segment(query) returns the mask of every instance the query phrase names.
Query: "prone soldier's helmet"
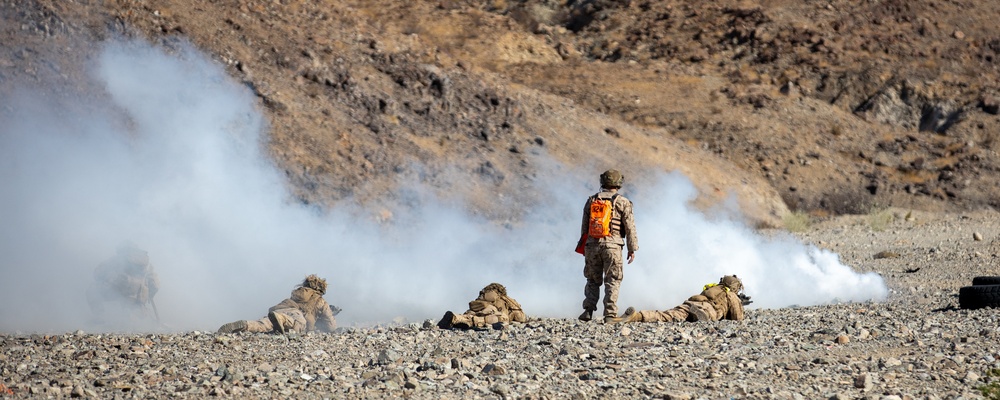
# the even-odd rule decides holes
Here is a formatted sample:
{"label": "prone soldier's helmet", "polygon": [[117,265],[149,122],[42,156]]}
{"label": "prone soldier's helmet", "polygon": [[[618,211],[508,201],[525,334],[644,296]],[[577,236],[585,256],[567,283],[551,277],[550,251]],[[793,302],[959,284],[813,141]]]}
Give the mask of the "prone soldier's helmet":
{"label": "prone soldier's helmet", "polygon": [[736,293],[743,291],[743,286],[741,280],[735,275],[726,275],[720,279],[720,283],[719,284],[723,286]]}
{"label": "prone soldier's helmet", "polygon": [[327,287],[327,283],[325,279],[319,278],[316,274],[311,274],[306,277],[303,282],[301,286],[313,289],[317,291],[322,295],[324,295],[326,291]]}
{"label": "prone soldier's helmet", "polygon": [[505,287],[501,284],[497,283],[492,283],[484,287],[481,291],[481,295],[485,293],[490,291],[494,291],[502,296],[506,296],[507,294]]}
{"label": "prone soldier's helmet", "polygon": [[600,181],[602,188],[621,188],[624,178],[624,176],[617,170],[611,169],[606,171],[600,175]]}

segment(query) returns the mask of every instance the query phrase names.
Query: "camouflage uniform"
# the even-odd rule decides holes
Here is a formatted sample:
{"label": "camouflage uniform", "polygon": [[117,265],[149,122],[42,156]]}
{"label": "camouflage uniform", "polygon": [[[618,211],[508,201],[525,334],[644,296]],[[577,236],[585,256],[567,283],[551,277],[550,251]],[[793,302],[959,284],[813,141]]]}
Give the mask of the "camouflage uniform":
{"label": "camouflage uniform", "polygon": [[106,303],[112,303],[120,308],[129,318],[142,318],[150,316],[148,307],[159,288],[159,282],[158,277],[149,261],[148,253],[128,241],[119,245],[116,256],[100,264],[94,271],[95,282],[87,289],[87,300],[93,312],[99,316],[104,317]]}
{"label": "camouflage uniform", "polygon": [[451,328],[485,328],[501,322],[526,322],[526,317],[519,303],[508,296],[504,286],[497,283],[491,283],[482,289],[477,298],[469,303],[469,310],[462,314],[454,314],[449,310],[438,324],[440,328],[446,329]]}
{"label": "camouflage uniform", "polygon": [[[586,237],[584,276],[587,280],[584,291],[585,297],[583,303],[584,313],[580,316],[581,320],[590,320],[592,312],[596,311],[602,284],[604,285],[604,316],[612,318],[617,315],[617,301],[620,283],[623,278],[622,248],[627,243],[628,254],[634,254],[638,248],[637,235],[634,219],[632,202],[616,192],[622,181],[621,174],[614,170],[610,170],[601,175],[602,191],[588,198],[584,207],[581,236]],[[610,223],[610,235],[602,238],[588,237],[591,203],[596,199],[613,199],[613,211]],[[612,179],[608,179],[609,174]]]}
{"label": "camouflage uniform", "polygon": [[722,319],[733,320],[744,320],[743,299],[740,298],[740,293],[743,289],[741,281],[735,275],[722,277],[719,284],[709,284],[700,294],[691,297],[681,305],[665,311],[636,311],[630,306],[621,318],[616,318],[617,322],[648,322],[717,321]]}
{"label": "camouflage uniform", "polygon": [[300,332],[318,331],[325,332],[331,332],[337,327],[332,307],[321,297],[326,293],[327,284],[325,280],[313,275],[308,275],[300,286],[293,290],[289,298],[270,308],[267,317],[257,320],[242,320],[228,323],[219,328],[218,333],[253,332],[275,332],[282,333],[291,331]]}

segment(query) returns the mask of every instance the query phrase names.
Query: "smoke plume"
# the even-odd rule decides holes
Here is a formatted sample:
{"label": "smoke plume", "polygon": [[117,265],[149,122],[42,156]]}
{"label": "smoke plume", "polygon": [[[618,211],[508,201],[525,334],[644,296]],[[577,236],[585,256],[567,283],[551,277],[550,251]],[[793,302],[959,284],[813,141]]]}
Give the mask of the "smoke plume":
{"label": "smoke plume", "polygon": [[[436,319],[448,310],[459,312],[490,282],[503,283],[531,316],[573,318],[580,312],[583,295],[583,258],[574,252],[585,198],[596,190],[599,171],[579,171],[567,176],[564,168],[542,168],[536,189],[550,200],[532,207],[523,222],[503,227],[437,200],[424,187],[409,188],[423,198],[418,209],[395,210],[392,223],[375,224],[364,211],[343,207],[321,213],[290,200],[284,181],[263,150],[267,126],[251,92],[227,76],[223,69],[187,44],[170,51],[140,42],[111,41],[104,44],[92,70],[93,83],[106,90],[103,96],[51,100],[27,85],[0,96],[9,109],[0,119],[0,268],[0,331],[213,330],[227,321],[260,318],[309,273],[328,279],[327,300],[345,310],[337,317],[341,325]],[[665,174],[652,187],[625,187],[623,193],[634,201],[641,247],[635,263],[627,265],[619,305],[662,309],[672,307],[725,274],[738,274],[759,308],[885,299],[887,290],[879,275],[856,273],[833,253],[800,243],[791,237],[765,238],[730,218],[707,216],[688,207],[696,189],[680,174]],[[147,251],[163,286],[155,299],[164,328],[95,322],[85,300],[95,266],[112,256],[121,241],[128,239]]]}

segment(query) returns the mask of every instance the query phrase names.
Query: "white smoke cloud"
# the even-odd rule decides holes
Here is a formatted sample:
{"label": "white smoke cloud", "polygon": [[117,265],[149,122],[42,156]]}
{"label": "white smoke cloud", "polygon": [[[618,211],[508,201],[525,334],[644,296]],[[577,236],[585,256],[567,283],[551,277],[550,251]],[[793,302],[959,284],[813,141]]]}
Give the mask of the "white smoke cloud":
{"label": "white smoke cloud", "polygon": [[[446,310],[462,312],[482,287],[493,281],[505,284],[529,315],[574,318],[580,310],[583,297],[582,257],[574,253],[584,199],[596,189],[596,173],[581,172],[568,176],[563,168],[542,168],[537,188],[549,200],[530,209],[525,220],[507,229],[463,211],[462,207],[434,198],[426,188],[411,188],[423,206],[414,210],[395,210],[393,224],[373,224],[364,211],[343,207],[321,214],[290,200],[281,176],[261,151],[266,125],[250,92],[225,75],[223,69],[184,43],[171,52],[142,43],[112,41],[103,46],[92,78],[106,89],[107,97],[52,100],[35,95],[30,88],[0,95],[0,102],[13,108],[0,123],[0,274],[0,331],[41,331],[145,329],[127,325],[93,325],[84,294],[96,265],[111,256],[120,240],[131,240],[147,251],[163,285],[155,299],[162,319],[172,330],[213,330],[229,320],[262,318],[267,308],[283,299],[306,274],[315,273],[329,280],[328,301],[346,310],[338,317],[341,324],[384,322],[400,317],[410,321],[439,318]],[[840,263],[836,254],[799,243],[791,237],[765,238],[733,220],[708,217],[687,207],[695,189],[685,177],[671,173],[652,186],[623,193],[634,201],[641,247],[635,263],[627,265],[619,305],[662,309],[672,307],[725,274],[739,274],[758,307],[778,307],[885,298],[887,289],[878,275],[857,273]]]}

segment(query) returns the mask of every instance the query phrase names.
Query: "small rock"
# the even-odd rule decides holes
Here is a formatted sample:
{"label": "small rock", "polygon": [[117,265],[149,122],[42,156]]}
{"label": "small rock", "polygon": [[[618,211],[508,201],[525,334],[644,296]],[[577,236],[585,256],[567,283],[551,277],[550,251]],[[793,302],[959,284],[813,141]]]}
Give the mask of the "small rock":
{"label": "small rock", "polygon": [[498,375],[502,375],[506,373],[505,369],[492,363],[490,363],[483,368],[482,373],[495,376]]}
{"label": "small rock", "polygon": [[982,234],[978,232],[974,232],[973,235],[973,239],[976,241],[982,241],[983,239]]}
{"label": "small rock", "polygon": [[406,380],[403,386],[404,388],[409,389],[419,390],[420,386],[419,381],[418,380],[412,377],[407,379]]}
{"label": "small rock", "polygon": [[871,388],[872,384],[872,379],[870,375],[866,374],[857,375],[854,379],[854,386],[855,388],[867,390]]}
{"label": "small rock", "polygon": [[849,342],[850,340],[848,336],[844,335],[839,335],[838,337],[837,335],[836,342],[839,344],[845,344]]}
{"label": "small rock", "polygon": [[956,30],[953,34],[953,36],[957,39],[961,40],[965,38],[965,33],[960,30]]}
{"label": "small rock", "polygon": [[895,258],[900,257],[900,254],[895,252],[889,251],[880,251],[874,255],[875,260],[876,259]]}

